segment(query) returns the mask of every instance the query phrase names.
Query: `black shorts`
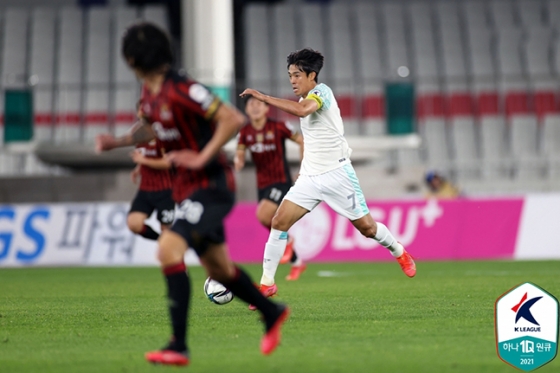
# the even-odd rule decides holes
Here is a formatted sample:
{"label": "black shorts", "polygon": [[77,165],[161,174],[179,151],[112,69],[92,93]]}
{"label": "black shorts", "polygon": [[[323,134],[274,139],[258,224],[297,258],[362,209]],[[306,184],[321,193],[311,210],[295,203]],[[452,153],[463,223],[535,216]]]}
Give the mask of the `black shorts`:
{"label": "black shorts", "polygon": [[145,191],[139,190],[132,202],[129,213],[134,212],[140,212],[144,213],[149,217],[155,209],[157,212],[157,219],[163,224],[168,225],[172,223],[174,219],[175,204],[172,198],[172,191],[170,190],[156,191]]}
{"label": "black shorts", "polygon": [[258,190],[258,200],[267,199],[279,205],[282,200],[289,190],[293,184],[287,183],[277,183],[268,186],[264,188]]}
{"label": "black shorts", "polygon": [[232,191],[225,189],[202,189],[193,193],[190,197],[179,204],[176,211],[175,220],[171,228],[171,230],[179,234],[187,241],[188,245],[194,249],[199,257],[203,256],[210,244],[220,244],[225,242],[225,231],[223,221],[233,207],[235,200],[235,196]]}

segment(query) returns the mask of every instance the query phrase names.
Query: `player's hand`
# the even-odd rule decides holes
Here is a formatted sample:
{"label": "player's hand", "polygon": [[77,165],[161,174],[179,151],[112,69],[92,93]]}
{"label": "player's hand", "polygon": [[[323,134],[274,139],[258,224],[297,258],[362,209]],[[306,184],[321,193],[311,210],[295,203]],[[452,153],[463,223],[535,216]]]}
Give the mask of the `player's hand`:
{"label": "player's hand", "polygon": [[103,151],[105,151],[113,149],[118,146],[113,135],[107,134],[101,134],[96,136],[95,141],[95,150],[98,154],[102,152]]}
{"label": "player's hand", "polygon": [[131,180],[135,185],[138,181],[138,179],[140,175],[140,172],[139,167],[135,167],[135,168],[130,174]]}
{"label": "player's hand", "polygon": [[236,156],[235,155],[233,160],[234,162],[234,167],[235,171],[240,171],[244,166],[244,161],[239,158],[241,157]]}
{"label": "player's hand", "polygon": [[144,158],[143,154],[139,151],[137,150],[135,150],[131,152],[130,155],[134,163],[138,164],[142,164]]}
{"label": "player's hand", "polygon": [[171,162],[175,166],[182,167],[195,170],[203,168],[207,161],[202,157],[200,153],[194,151],[189,149],[184,149],[182,150],[169,152],[164,157]]}
{"label": "player's hand", "polygon": [[264,100],[265,95],[255,89],[247,88],[240,94],[240,98],[241,97],[251,96],[261,101],[265,101]]}

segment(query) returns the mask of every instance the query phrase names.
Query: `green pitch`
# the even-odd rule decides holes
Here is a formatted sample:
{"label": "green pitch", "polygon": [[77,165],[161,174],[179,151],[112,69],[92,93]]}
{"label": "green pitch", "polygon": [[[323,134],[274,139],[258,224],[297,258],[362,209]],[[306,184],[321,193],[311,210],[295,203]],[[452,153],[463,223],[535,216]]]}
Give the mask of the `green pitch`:
{"label": "green pitch", "polygon": [[[205,277],[201,268],[191,268],[191,275],[194,291],[189,332],[192,362],[188,368],[153,367],[143,360],[144,352],[164,345],[169,335],[163,280],[158,268],[84,268],[0,270],[0,372],[13,373],[23,372],[58,373],[73,372],[154,372],[173,371],[246,373],[355,372],[512,372],[517,371],[497,358],[494,331],[494,302],[502,294],[519,283],[530,281],[560,297],[560,262],[420,262],[416,279],[405,278],[396,263],[311,265],[299,281],[291,283],[283,280],[289,268],[282,265],[278,274],[279,295],[276,299],[289,303],[293,315],[285,325],[282,344],[271,357],[263,357],[258,350],[263,329],[256,313],[248,311],[246,305],[237,300],[225,306],[212,305],[204,296],[202,287]],[[560,357],[537,371],[544,372],[560,372]],[[260,266],[246,266],[256,281],[260,275]]]}

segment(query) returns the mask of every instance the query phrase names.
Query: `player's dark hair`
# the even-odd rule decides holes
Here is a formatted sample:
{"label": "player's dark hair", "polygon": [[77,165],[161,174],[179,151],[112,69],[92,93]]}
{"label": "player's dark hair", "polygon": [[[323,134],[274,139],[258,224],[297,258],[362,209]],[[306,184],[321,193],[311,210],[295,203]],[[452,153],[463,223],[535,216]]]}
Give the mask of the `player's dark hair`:
{"label": "player's dark hair", "polygon": [[287,67],[289,68],[290,65],[294,65],[304,72],[308,75],[312,72],[316,72],[315,81],[317,82],[318,75],[323,66],[324,57],[321,53],[310,48],[306,48],[290,53],[287,58]]}
{"label": "player's dark hair", "polygon": [[166,33],[161,29],[155,25],[147,22],[140,22],[129,27],[125,32],[122,38],[122,54],[128,64],[135,68],[145,73],[157,71],[166,65],[170,65],[173,61],[173,55],[170,40]]}
{"label": "player's dark hair", "polygon": [[[250,100],[255,98],[251,95],[248,95],[243,98],[243,106],[245,109],[247,105]],[[268,106],[268,103],[264,102],[264,104]],[[263,94],[267,95],[267,94],[261,91]]]}

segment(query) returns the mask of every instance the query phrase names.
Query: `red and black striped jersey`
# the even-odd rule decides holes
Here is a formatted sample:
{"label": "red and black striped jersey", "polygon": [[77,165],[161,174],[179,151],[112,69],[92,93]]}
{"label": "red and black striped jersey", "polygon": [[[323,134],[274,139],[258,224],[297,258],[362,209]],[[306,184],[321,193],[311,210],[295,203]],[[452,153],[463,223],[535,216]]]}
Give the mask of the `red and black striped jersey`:
{"label": "red and black striped jersey", "polygon": [[[141,180],[139,190],[146,191],[159,191],[171,189],[172,185],[170,171],[166,169],[156,169],[145,165],[141,165],[140,170]],[[164,153],[162,145],[160,141],[155,139],[148,143],[144,143],[136,145],[136,150],[141,152],[145,158],[157,159],[162,158]]]}
{"label": "red and black striped jersey", "polygon": [[258,130],[250,124],[245,125],[240,131],[238,135],[238,149],[243,150],[248,149],[251,153],[252,159],[256,167],[258,188],[261,189],[276,183],[292,183],[289,167],[286,157],[285,140],[293,137],[297,133],[294,127],[285,122],[277,121],[268,118],[263,128]]}
{"label": "red and black striped jersey", "polygon": [[[167,75],[159,93],[153,95],[145,85],[142,89],[139,110],[139,114],[148,120],[162,144],[166,153],[175,150],[189,149],[200,152],[212,137],[216,128],[213,118],[221,104],[220,99],[212,94],[210,90],[195,80],[171,70]],[[173,178],[173,199],[179,203],[188,198],[191,194],[200,189],[213,188],[226,188],[235,191],[235,183],[232,170],[224,153],[220,151],[218,155],[203,168],[199,170],[194,170],[178,167]]]}

